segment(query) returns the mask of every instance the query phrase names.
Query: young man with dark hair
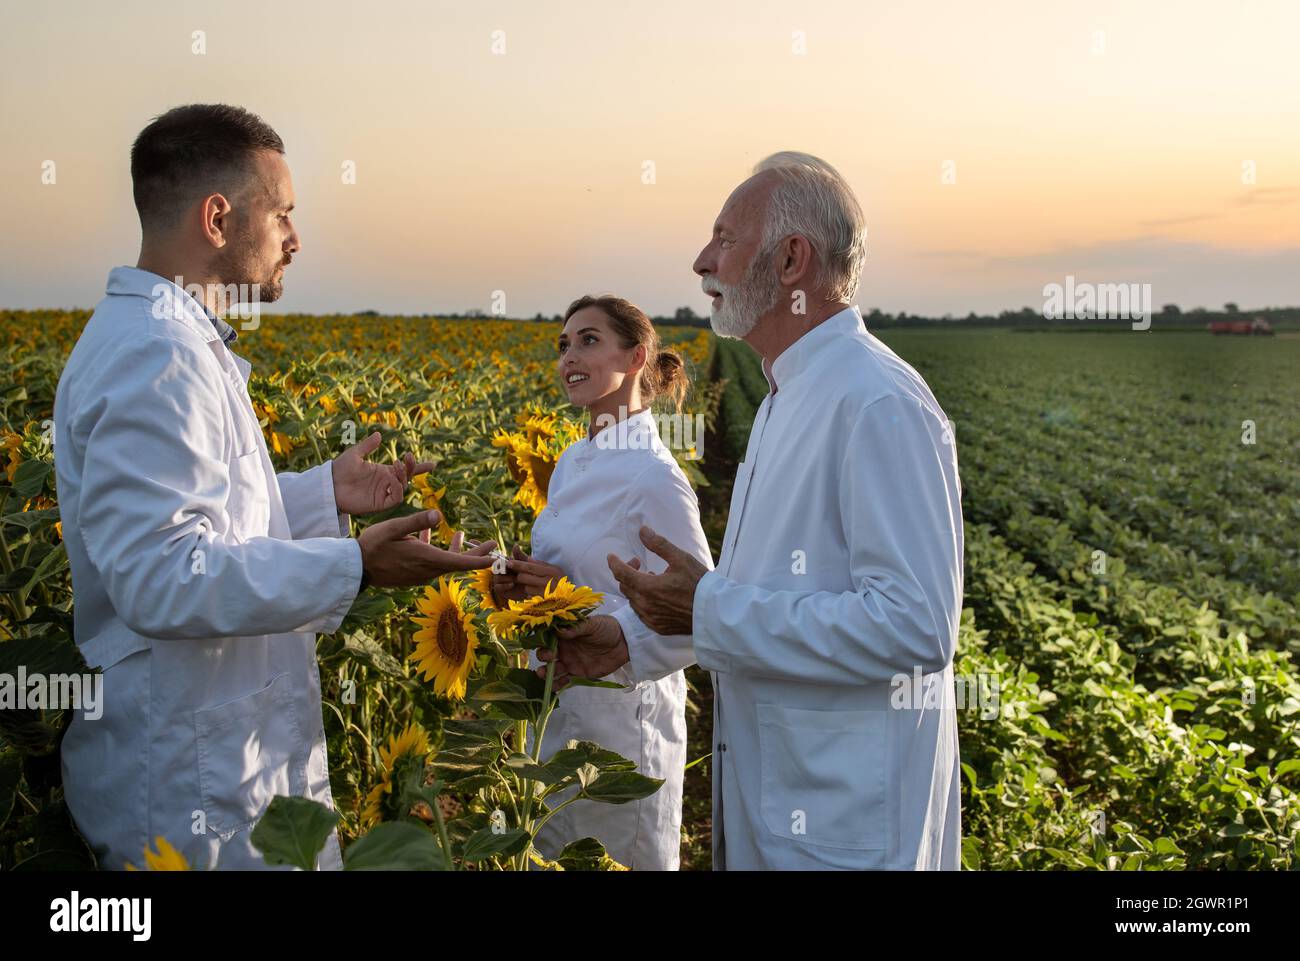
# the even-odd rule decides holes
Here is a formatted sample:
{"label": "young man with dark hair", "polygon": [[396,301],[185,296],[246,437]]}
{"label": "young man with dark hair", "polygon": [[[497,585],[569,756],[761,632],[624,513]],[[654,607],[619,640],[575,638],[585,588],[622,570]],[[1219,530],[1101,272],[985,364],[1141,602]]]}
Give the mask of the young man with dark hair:
{"label": "young man with dark hair", "polygon": [[[76,712],[61,747],[65,795],[74,820],[107,868],[120,868],[162,837],[197,867],[264,868],[248,837],[273,795],[296,795],[331,804],[316,655],[315,633],[336,631],[362,586],[420,585],[446,572],[489,566],[491,541],[464,553],[458,539],[447,552],[427,543],[437,512],[424,512],[372,525],[352,540],[348,515],[380,511],[402,502],[409,478],[432,468],[409,455],[387,467],[365,461],[381,442],[378,433],[304,473],[275,473],[246,387],[251,365],[230,350],[238,333],[219,316],[230,302],[279,298],[284,270],[301,245],[291,218],[295,197],[280,137],[259,118],[235,106],[193,104],[168,111],[145,128],[132,149],[132,176],[143,236],[138,266],[112,269],[105,296],[84,328],[60,379],[55,402],[55,457],[61,517],[73,584],[75,637],[88,663],[104,670],[102,717]],[[336,835],[321,854],[321,868],[342,866]]]}

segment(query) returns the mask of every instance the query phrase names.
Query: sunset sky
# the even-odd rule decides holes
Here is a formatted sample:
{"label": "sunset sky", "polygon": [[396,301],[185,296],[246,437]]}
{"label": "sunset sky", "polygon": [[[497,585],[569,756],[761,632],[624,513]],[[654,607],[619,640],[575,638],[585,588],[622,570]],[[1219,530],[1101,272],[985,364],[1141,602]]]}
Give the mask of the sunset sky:
{"label": "sunset sky", "polygon": [[[1257,307],[1300,303],[1300,3],[1082,2],[889,3],[629,2],[224,2],[6,3],[0,16],[0,221],[0,307],[94,306],[111,266],[136,262],[139,235],[129,180],[129,144],[153,115],[186,102],[231,102],[258,113],[282,134],[294,179],[303,249],[287,272],[279,310],[416,313],[490,308],[493,290],[504,290],[510,316],[557,313],[582,292],[615,292],[656,313],[709,306],[690,267],[727,195],[766,154],[787,148],[815,153],[837,166],[857,192],[869,224],[869,255],[858,302],[863,308],[939,315],[1042,305],[1042,287],[1072,274],[1081,282],[1151,282],[1154,304]],[[56,184],[42,184],[42,163],[55,161]],[[356,184],[341,182],[344,162],[355,161]],[[643,183],[644,162],[654,162],[655,183]],[[207,52],[192,52],[200,29]],[[957,182],[942,182],[947,160]]]}

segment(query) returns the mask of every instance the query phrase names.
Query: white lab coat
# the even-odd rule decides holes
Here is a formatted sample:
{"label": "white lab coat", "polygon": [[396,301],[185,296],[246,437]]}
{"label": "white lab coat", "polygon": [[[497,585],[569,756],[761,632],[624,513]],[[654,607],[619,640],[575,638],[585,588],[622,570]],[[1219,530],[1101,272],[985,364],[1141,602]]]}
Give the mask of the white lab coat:
{"label": "white lab coat", "polygon": [[[118,267],[109,276],[106,296],[89,319],[60,378],[55,405],[55,457],[59,506],[73,583],[76,640],[89,664],[104,669],[104,716],[92,721],[76,711],[61,748],[65,796],[75,822],[108,869],[142,863],[142,849],[160,834],[199,867],[260,868],[265,864],[248,839],[252,827],[276,793],[303,796],[331,805],[315,646],[316,632],[335,631],[359,591],[361,553],[334,501],[331,464],[276,476],[247,393],[248,363],[230,352],[199,304],[164,278],[137,268]],[[342,867],[337,837],[332,835],[318,863],[325,868]]]}
{"label": "white lab coat", "polygon": [[[548,506],[533,524],[532,556],[561,569],[572,582],[605,593],[604,602],[596,613],[614,615],[628,637],[658,637],[638,619],[621,593],[605,559],[610,552],[625,560],[640,558],[643,570],[660,573],[667,565],[642,545],[638,531],[647,524],[712,568],[712,559],[700,522],[696,495],[659,436],[655,416],[647,409],[571,445],[559,459],[549,485]],[[615,860],[637,870],[676,870],[679,866],[683,779],[686,760],[685,677],[679,668],[651,680],[633,682],[621,671],[605,679],[634,685],[628,690],[570,687],[562,691],[543,740],[542,758],[549,758],[570,740],[591,740],[635,762],[639,772],[666,782],[648,798],[619,805],[578,800],[555,815],[539,835],[538,848],[553,857],[565,844],[589,835],[598,838]],[[571,795],[571,790],[547,800],[554,806]],[[689,638],[676,638],[675,643],[689,645]]]}
{"label": "white lab coat", "polygon": [[[776,387],[760,406],[737,474],[718,568],[699,581],[694,602],[693,657],[712,673],[714,687],[713,822],[714,862],[717,869],[958,869],[960,862],[959,762],[952,667],[962,604],[963,536],[956,454],[945,416],[921,377],[865,329],[856,306],[828,318],[780,354],[766,376]],[[693,649],[676,638],[630,642],[631,674],[642,679],[690,661]]]}

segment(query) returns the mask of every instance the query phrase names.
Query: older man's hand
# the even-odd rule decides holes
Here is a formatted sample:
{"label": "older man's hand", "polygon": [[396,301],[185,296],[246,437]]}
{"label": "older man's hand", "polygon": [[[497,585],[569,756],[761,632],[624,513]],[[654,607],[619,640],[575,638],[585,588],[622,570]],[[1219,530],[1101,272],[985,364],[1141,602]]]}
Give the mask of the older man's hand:
{"label": "older man's hand", "polygon": [[639,571],[639,560],[634,558],[629,565],[612,554],[607,556],[607,562],[623,593],[642,622],[661,635],[685,635],[693,633],[693,611],[696,586],[708,569],[692,555],[684,551],[645,525],[639,531],[641,543],[668,563],[667,570],[657,575]]}
{"label": "older man's hand", "polygon": [[[591,615],[576,625],[557,629],[558,643],[555,651],[540,647],[535,654],[544,663],[555,660],[554,686],[557,691],[569,683],[570,677],[597,679],[613,673],[629,661],[629,653],[621,626],[615,618],[607,615]],[[543,666],[537,669],[538,676],[544,677],[547,669]]]}

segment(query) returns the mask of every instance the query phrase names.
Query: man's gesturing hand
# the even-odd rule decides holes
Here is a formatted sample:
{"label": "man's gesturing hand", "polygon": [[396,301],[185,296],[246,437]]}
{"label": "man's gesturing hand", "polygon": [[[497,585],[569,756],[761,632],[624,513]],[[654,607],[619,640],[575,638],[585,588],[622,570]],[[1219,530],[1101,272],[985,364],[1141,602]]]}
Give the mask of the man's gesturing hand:
{"label": "man's gesturing hand", "polygon": [[381,432],[375,431],[334,459],[332,466],[334,491],[337,508],[341,513],[362,515],[377,512],[394,506],[403,500],[408,482],[415,476],[429,472],[434,466],[432,462],[416,462],[408,451],[400,462],[389,465],[371,464],[364,459],[378,448],[382,440]]}
{"label": "man's gesturing hand", "polygon": [[693,609],[696,586],[708,569],[698,560],[644,525],[640,530],[640,539],[647,548],[669,563],[663,574],[656,575],[639,571],[639,561],[634,558],[631,564],[624,563],[612,553],[607,556],[607,562],[623,593],[640,619],[653,630],[662,635],[684,635],[693,633]]}
{"label": "man's gesturing hand", "polygon": [[367,527],[357,538],[361,550],[363,567],[370,585],[380,587],[410,586],[428,583],[437,577],[450,572],[489,567],[494,559],[489,555],[496,545],[494,541],[486,541],[467,551],[462,550],[463,534],[458,531],[453,537],[449,551],[429,545],[429,529],[438,525],[441,514],[435,510],[390,519]]}

